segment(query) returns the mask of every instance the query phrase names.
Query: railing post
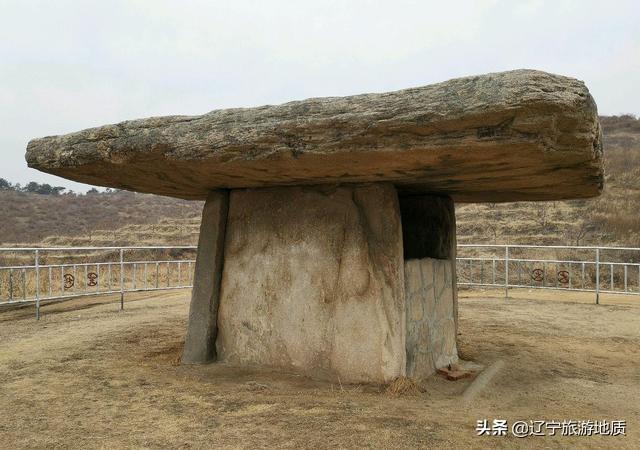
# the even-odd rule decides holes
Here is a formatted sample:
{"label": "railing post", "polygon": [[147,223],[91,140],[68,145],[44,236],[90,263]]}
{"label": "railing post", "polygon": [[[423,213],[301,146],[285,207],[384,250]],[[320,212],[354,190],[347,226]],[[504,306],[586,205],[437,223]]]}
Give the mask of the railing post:
{"label": "railing post", "polygon": [[595,288],[596,296],[596,304],[599,304],[600,279],[600,249],[596,247],[596,284]]}
{"label": "railing post", "polygon": [[509,276],[509,245],[505,246],[505,298],[508,298],[509,277]]}
{"label": "railing post", "polygon": [[39,251],[37,248],[35,251],[35,269],[36,275],[35,279],[36,287],[35,295],[36,299],[36,320],[40,320],[40,297],[39,293],[40,289],[39,264]]}
{"label": "railing post", "polygon": [[124,254],[124,250],[122,247],[120,250],[120,310],[124,310]]}
{"label": "railing post", "polygon": [[496,279],[495,275],[496,269],[496,262],[495,258],[496,257],[492,258],[492,285],[495,285],[496,283]]}

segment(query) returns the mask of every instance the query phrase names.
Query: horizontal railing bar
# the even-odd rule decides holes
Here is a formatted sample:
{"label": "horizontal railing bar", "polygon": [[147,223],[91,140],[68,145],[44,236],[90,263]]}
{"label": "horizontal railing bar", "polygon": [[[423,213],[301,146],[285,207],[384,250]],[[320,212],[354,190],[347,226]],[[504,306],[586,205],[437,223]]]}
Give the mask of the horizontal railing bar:
{"label": "horizontal railing bar", "polygon": [[[596,264],[596,261],[584,260],[562,260],[540,259],[527,259],[509,258],[509,262],[548,262],[555,263],[578,264]],[[457,257],[456,259],[459,261],[492,261],[501,262],[506,261],[504,257],[499,258],[479,257]],[[640,266],[640,263],[612,262],[604,261],[600,261],[599,264],[604,265]]]}
{"label": "horizontal railing bar", "polygon": [[[75,298],[79,298],[89,296],[119,294],[121,290],[113,290],[109,291],[104,291],[82,292],[77,294],[73,294],[49,297],[40,297],[40,301],[48,301]],[[131,289],[125,290],[126,293],[137,292],[159,291],[183,289],[192,289],[191,285],[186,286],[178,286],[154,288],[145,289],[141,288],[137,289]],[[28,298],[27,300],[23,299],[11,301],[0,302],[0,306],[9,305],[27,304],[36,302],[36,298]]]}
{"label": "horizontal railing bar", "polygon": [[39,250],[40,251],[85,251],[116,250],[129,250],[174,249],[197,249],[197,246],[127,246],[125,247],[18,247],[14,248],[10,247],[0,247],[0,252],[31,251]]}
{"label": "horizontal railing bar", "polygon": [[[49,265],[41,264],[37,267],[41,269],[51,268],[70,267],[75,266],[80,267],[89,266],[120,265],[120,261],[115,261],[113,262],[75,263],[71,262],[70,263]],[[140,264],[170,263],[195,263],[195,260],[142,260],[140,261],[124,261],[123,265]],[[36,265],[23,265],[21,266],[0,266],[0,270],[36,269]]]}
{"label": "horizontal railing bar", "polygon": [[504,248],[509,247],[510,249],[519,248],[555,249],[566,249],[589,250],[593,250],[597,249],[604,250],[613,250],[636,251],[640,251],[640,247],[613,247],[591,246],[564,246],[558,245],[538,246],[540,245],[510,244],[457,244],[457,247],[472,248],[472,247],[485,248]]}
{"label": "horizontal railing bar", "polygon": [[[575,288],[571,287],[551,286],[527,285],[509,284],[509,288],[522,289],[542,289],[547,290],[570,291],[588,292],[593,293],[594,289]],[[504,284],[500,284],[463,282],[458,282],[458,286],[478,286],[495,287],[501,290],[504,288]],[[600,289],[600,293],[612,294],[631,295],[637,296],[640,295],[640,291],[616,291]]]}
{"label": "horizontal railing bar", "polygon": [[[42,264],[38,266],[41,269],[66,267],[75,266],[79,267],[90,266],[120,265],[119,261],[101,262],[76,263],[72,262],[61,264]],[[586,264],[595,265],[596,261],[584,260],[563,260],[541,259],[524,259],[510,258],[509,262],[534,262],[553,263],[576,264]],[[184,263],[195,263],[195,259],[187,260],[147,260],[123,261],[124,265],[138,264],[173,263],[171,264]],[[461,257],[457,257],[457,261],[489,261],[504,262],[505,258]],[[609,265],[620,266],[639,267],[640,263],[605,261],[600,261],[599,265]],[[0,266],[0,270],[6,270],[35,269],[36,265],[22,265],[18,266]]]}
{"label": "horizontal railing bar", "polygon": [[[181,249],[196,250],[198,246],[127,246],[121,247],[109,246],[101,247],[86,247],[0,247],[0,252],[22,252],[39,250],[47,252],[52,251],[103,251],[122,250],[151,250],[174,249]],[[598,249],[602,250],[623,251],[640,251],[640,247],[617,247],[595,246],[573,246],[551,245],[544,246],[520,244],[458,244],[457,247],[462,248],[504,248],[508,247],[511,249],[521,248],[536,249],[564,249],[587,250],[593,250]]]}
{"label": "horizontal railing bar", "polygon": [[[0,247],[0,251],[33,251],[37,250],[42,251],[61,251],[118,250],[122,249],[127,250],[164,249],[197,249],[197,246],[129,246],[119,247],[107,246],[105,247]],[[515,244],[458,244],[457,247],[469,248],[473,247],[484,248],[528,248],[551,249],[567,249],[590,250],[600,249],[601,250],[611,250],[640,251],[640,247],[619,247],[597,246],[574,246],[552,245],[541,246],[539,245]]]}

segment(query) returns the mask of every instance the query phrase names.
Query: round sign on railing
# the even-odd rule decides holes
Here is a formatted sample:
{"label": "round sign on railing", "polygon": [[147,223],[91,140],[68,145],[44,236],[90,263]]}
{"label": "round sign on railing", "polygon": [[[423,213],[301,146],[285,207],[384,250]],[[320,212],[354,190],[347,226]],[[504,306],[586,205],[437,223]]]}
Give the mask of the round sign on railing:
{"label": "round sign on railing", "polygon": [[63,277],[64,281],[64,289],[67,290],[73,287],[75,282],[75,279],[73,275],[68,273],[66,275],[65,273]]}
{"label": "round sign on railing", "polygon": [[87,275],[88,282],[87,283],[88,286],[97,286],[98,282],[97,283],[98,275],[94,272],[89,272]]}
{"label": "round sign on railing", "polygon": [[565,270],[564,270],[557,272],[557,278],[560,283],[564,284],[568,284],[569,280],[569,272]]}
{"label": "round sign on railing", "polygon": [[544,278],[544,273],[542,269],[537,268],[532,271],[532,279],[535,281],[539,282],[543,280]]}

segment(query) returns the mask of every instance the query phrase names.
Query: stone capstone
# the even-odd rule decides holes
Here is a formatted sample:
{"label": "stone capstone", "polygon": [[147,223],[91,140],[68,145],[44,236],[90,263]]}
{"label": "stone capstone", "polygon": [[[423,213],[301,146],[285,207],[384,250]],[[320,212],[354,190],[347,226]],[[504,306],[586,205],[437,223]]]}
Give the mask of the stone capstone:
{"label": "stone capstone", "polygon": [[35,139],[28,143],[26,157],[29,167],[84,183],[190,199],[205,199],[210,190],[273,186],[374,182],[392,182],[401,193],[450,195],[456,201],[496,201],[551,200],[598,196],[603,184],[601,135],[596,106],[584,83],[575,79],[533,70],[519,70],[456,79],[436,84],[387,93],[311,99],[272,106],[218,110],[199,116],[170,116],[128,121],[63,135]]}

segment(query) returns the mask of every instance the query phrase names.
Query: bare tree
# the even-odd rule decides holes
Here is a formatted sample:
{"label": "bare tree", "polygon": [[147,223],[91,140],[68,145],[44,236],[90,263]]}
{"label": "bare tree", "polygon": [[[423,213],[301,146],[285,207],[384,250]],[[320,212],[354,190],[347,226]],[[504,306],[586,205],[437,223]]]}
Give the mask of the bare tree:
{"label": "bare tree", "polygon": [[593,226],[589,220],[582,220],[575,224],[573,228],[573,238],[575,246],[581,246],[582,241],[593,228]]}
{"label": "bare tree", "polygon": [[493,243],[494,245],[497,244],[497,239],[499,232],[498,234],[499,229],[497,224],[496,223],[492,221],[487,226],[493,237]]}
{"label": "bare tree", "polygon": [[549,206],[549,202],[542,202],[538,203],[537,211],[538,215],[538,221],[542,229],[546,228],[548,219]]}

